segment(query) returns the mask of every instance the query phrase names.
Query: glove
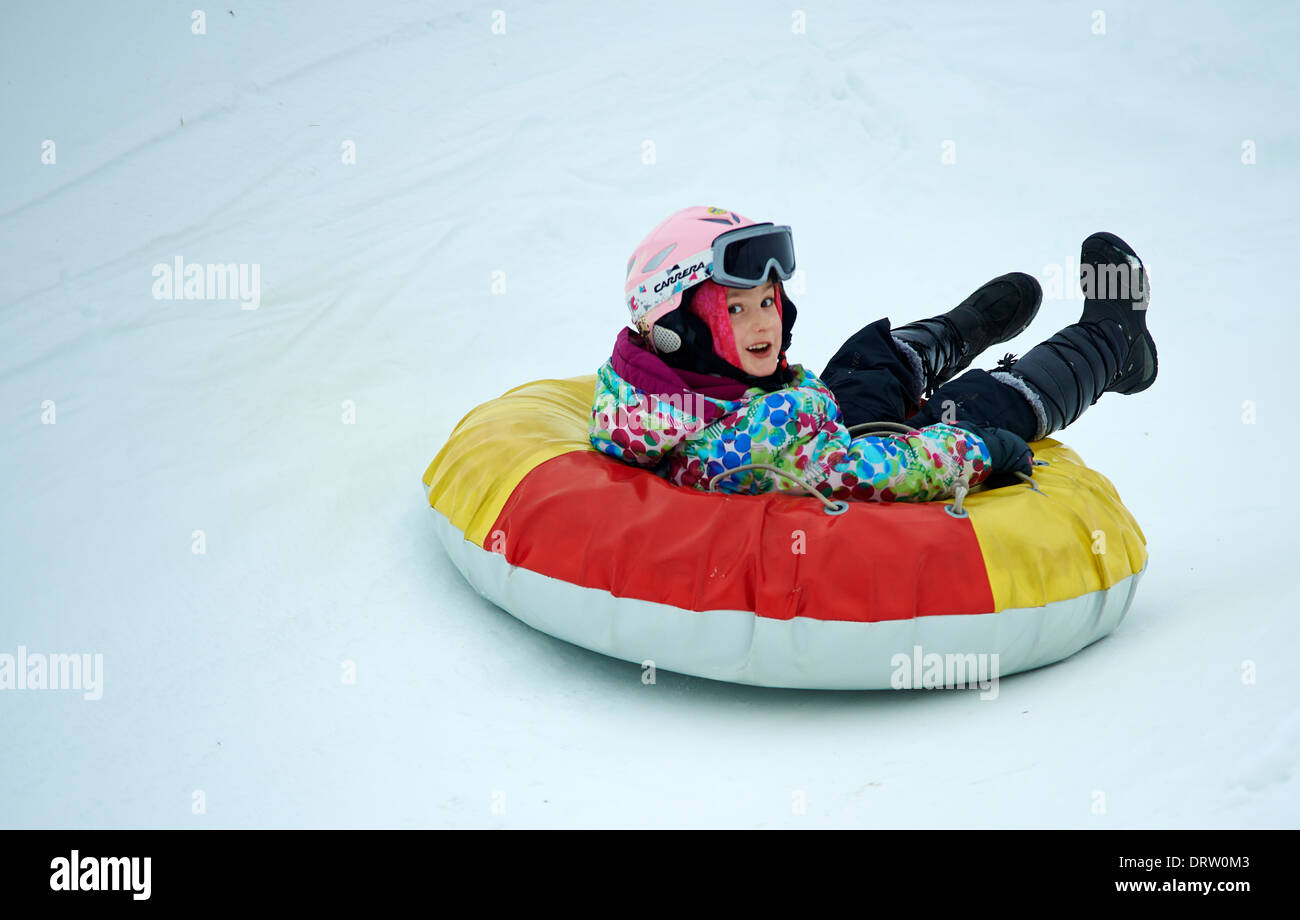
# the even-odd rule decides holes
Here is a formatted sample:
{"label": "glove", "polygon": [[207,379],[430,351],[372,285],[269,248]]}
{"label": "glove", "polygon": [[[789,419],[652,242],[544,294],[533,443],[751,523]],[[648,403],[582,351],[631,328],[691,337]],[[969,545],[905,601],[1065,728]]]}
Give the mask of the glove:
{"label": "glove", "polygon": [[1012,475],[1017,472],[1031,474],[1033,466],[1033,453],[1026,442],[1013,432],[1000,428],[978,426],[958,421],[955,425],[974,434],[984,441],[991,455],[989,480],[996,476],[1000,477],[1002,481],[1019,481]]}

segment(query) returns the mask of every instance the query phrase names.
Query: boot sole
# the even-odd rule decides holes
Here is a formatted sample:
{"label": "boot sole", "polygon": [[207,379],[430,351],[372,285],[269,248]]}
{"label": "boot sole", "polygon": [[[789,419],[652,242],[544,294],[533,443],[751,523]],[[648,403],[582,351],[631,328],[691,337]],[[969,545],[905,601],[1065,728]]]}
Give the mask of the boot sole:
{"label": "boot sole", "polygon": [[[993,345],[1010,340],[1025,330],[1035,317],[1041,304],[1042,290],[1036,279],[1024,273],[1014,272],[994,278],[982,285],[958,305],[947,313],[910,324],[893,331],[899,338],[910,343],[915,340],[908,330],[909,326],[928,323],[941,322],[966,345],[967,352],[927,387],[930,392],[965,371],[982,352]],[[977,341],[976,334],[980,327],[980,315],[989,303],[1006,296],[1015,296],[1019,302],[1031,304],[1019,326],[1003,330],[1000,336],[984,342]],[[1009,292],[989,290],[999,284],[1007,285],[1013,290]],[[926,336],[932,338],[935,334],[927,331]]]}
{"label": "boot sole", "polygon": [[957,309],[969,305],[973,308],[976,301],[985,289],[997,284],[1009,284],[1015,289],[1018,299],[1022,301],[1030,301],[1031,305],[1024,320],[1015,328],[997,338],[990,339],[983,347],[987,348],[1008,341],[1022,333],[1032,322],[1041,306],[1042,292],[1041,286],[1033,276],[1019,272],[1012,272],[993,279],[984,285],[974,294],[961,304]]}
{"label": "boot sole", "polygon": [[[986,289],[999,284],[1006,284],[1012,287],[1018,300],[1031,304],[1024,319],[1018,325],[981,344],[969,337],[957,322],[952,321],[970,347],[970,352],[966,359],[953,369],[947,380],[967,369],[982,352],[993,346],[1011,340],[1026,330],[1036,316],[1041,305],[1042,291],[1040,284],[1033,276],[1019,272],[1012,272],[993,279],[983,285],[955,309],[969,308],[978,311],[977,302],[989,293]],[[994,297],[1006,296],[994,293]]]}

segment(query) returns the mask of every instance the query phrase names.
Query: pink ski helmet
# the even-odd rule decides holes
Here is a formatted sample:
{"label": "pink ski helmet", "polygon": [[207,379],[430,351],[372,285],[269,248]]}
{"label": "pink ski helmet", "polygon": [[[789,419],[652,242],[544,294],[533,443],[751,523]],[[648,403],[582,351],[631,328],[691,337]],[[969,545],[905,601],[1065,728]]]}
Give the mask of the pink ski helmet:
{"label": "pink ski helmet", "polygon": [[632,322],[657,348],[663,345],[653,333],[657,320],[681,307],[684,290],[710,279],[721,285],[746,288],[761,285],[773,269],[781,280],[788,280],[795,268],[792,235],[789,227],[757,222],[731,211],[715,207],[693,206],[675,212],[654,228],[638,246],[628,262],[624,293]]}

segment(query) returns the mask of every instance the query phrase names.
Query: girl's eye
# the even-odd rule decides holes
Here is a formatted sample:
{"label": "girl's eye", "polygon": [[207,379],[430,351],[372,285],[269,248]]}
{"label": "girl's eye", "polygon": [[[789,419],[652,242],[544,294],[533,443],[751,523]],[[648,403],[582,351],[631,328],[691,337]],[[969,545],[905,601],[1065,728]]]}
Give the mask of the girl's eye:
{"label": "girl's eye", "polygon": [[[740,312],[744,309],[744,305],[739,303],[738,303],[728,305],[729,312],[734,314]],[[774,306],[775,302],[773,297],[767,297],[762,301],[761,306],[765,307]]]}

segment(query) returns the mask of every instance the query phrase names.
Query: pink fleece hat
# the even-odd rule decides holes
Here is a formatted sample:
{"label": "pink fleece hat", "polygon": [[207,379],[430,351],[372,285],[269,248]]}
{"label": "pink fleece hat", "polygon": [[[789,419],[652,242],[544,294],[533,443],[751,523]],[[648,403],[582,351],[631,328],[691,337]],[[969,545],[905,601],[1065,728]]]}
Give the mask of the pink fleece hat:
{"label": "pink fleece hat", "polygon": [[[690,311],[704,321],[710,330],[716,355],[738,369],[744,370],[734,337],[729,313],[727,307],[728,289],[709,280],[700,283],[689,305]],[[782,310],[781,287],[779,283],[774,285],[774,299],[778,315],[783,321]]]}

